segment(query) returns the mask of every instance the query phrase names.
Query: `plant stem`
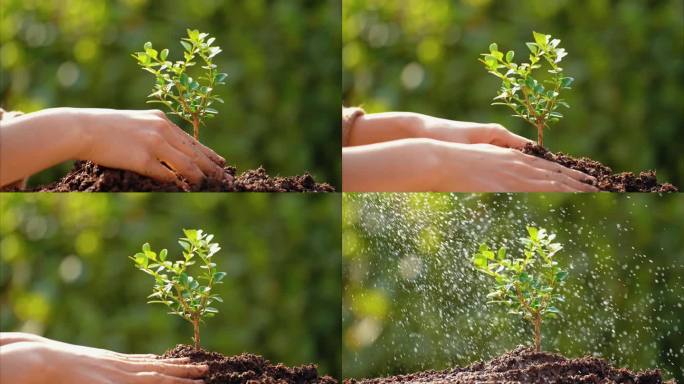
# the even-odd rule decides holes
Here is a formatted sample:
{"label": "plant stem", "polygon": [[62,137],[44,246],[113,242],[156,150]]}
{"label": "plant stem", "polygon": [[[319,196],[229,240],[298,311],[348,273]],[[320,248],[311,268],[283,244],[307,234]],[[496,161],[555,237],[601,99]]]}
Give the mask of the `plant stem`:
{"label": "plant stem", "polygon": [[534,315],[533,321],[534,327],[534,334],[535,352],[540,352],[541,350],[541,315],[538,311]]}
{"label": "plant stem", "polygon": [[543,127],[544,127],[543,123],[537,122],[536,127],[537,127],[538,135],[538,145],[541,147],[543,147]]}
{"label": "plant stem", "polygon": [[194,338],[193,336],[194,344],[194,348],[197,350],[201,349],[200,348],[200,343],[199,322],[199,318],[198,316],[194,316],[192,322],[194,330]]}
{"label": "plant stem", "polygon": [[195,140],[198,140],[199,142],[199,122],[196,114],[194,115],[193,116],[193,120],[192,124],[193,126],[193,133]]}

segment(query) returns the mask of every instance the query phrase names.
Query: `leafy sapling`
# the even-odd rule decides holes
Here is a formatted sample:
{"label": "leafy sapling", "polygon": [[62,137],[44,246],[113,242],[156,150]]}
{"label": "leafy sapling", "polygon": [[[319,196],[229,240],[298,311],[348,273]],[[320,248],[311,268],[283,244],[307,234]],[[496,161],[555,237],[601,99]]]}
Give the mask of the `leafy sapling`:
{"label": "leafy sapling", "polygon": [[[567,54],[566,50],[559,47],[560,40],[554,38],[550,35],[533,32],[535,42],[526,42],[527,47],[530,51],[529,62],[518,64],[513,61],[516,52],[511,50],[506,52],[499,51],[496,42],[489,45],[489,53],[481,54],[479,61],[483,63],[488,72],[501,79],[502,83],[499,91],[492,105],[505,105],[514,111],[514,116],[525,120],[537,129],[538,139],[538,145],[543,146],[543,130],[553,123],[557,123],[563,116],[558,110],[559,106],[569,108],[568,104],[559,97],[561,90],[571,89],[573,78],[565,76],[559,64]],[[544,61],[548,64],[549,78],[540,81],[533,76],[534,71],[541,68]]]}
{"label": "leafy sapling", "polygon": [[[217,271],[216,264],[212,260],[213,256],[221,249],[218,243],[212,243],[213,235],[207,234],[200,229],[194,230],[183,229],[185,237],[179,238],[179,243],[183,249],[182,258],[175,261],[167,260],[168,250],[163,248],[158,254],[151,250],[149,243],[145,243],[142,247],[142,251],[131,257],[137,268],[153,277],[155,281],[152,294],[148,296],[148,303],[159,303],[168,306],[171,310],[168,314],[174,314],[179,316],[192,324],[194,332],[194,349],[200,349],[200,332],[199,327],[204,318],[211,318],[219,311],[211,306],[212,302],[224,302],[218,294],[213,294],[212,290],[217,284],[221,284],[226,273]],[[200,270],[198,277],[190,275],[189,268],[198,261]]]}
{"label": "leafy sapling", "polygon": [[561,314],[555,303],[564,301],[564,296],[558,293],[558,288],[563,285],[568,273],[562,270],[554,259],[554,255],[563,248],[561,244],[553,242],[556,234],[548,234],[545,229],[533,227],[527,227],[529,237],[519,239],[524,248],[523,255],[516,257],[508,255],[506,248],[502,247],[496,252],[483,243],[472,259],[475,269],[494,279],[494,286],[487,295],[488,303],[502,304],[509,308],[509,313],[521,316],[533,325],[535,351],[539,352],[541,348],[541,332],[542,318],[555,318]]}
{"label": "leafy sapling", "polygon": [[[187,38],[182,38],[180,42],[184,49],[183,60],[173,62],[168,59],[169,55],[169,49],[155,50],[151,42],[144,43],[144,51],[132,54],[142,69],[153,74],[156,79],[154,90],[148,97],[152,99],[147,103],[159,103],[164,105],[170,110],[169,114],[176,115],[192,125],[194,138],[199,139],[199,125],[205,125],[205,120],[216,116],[219,112],[210,106],[215,102],[225,102],[213,93],[215,86],[224,84],[227,74],[219,72],[213,61],[214,57],[222,51],[220,47],[213,45],[215,38],[195,30],[187,29]],[[198,59],[203,70],[196,80],[188,74],[189,69],[197,64]]]}

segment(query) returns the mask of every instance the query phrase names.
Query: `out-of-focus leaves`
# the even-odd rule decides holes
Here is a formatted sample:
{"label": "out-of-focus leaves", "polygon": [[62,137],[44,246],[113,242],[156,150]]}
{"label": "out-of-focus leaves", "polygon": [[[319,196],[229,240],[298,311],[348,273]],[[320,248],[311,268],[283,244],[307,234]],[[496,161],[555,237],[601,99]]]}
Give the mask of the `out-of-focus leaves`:
{"label": "out-of-focus leaves", "polygon": [[[509,258],[522,256],[526,250],[517,240],[527,236],[525,225],[543,225],[563,247],[553,246],[553,260],[570,273],[558,273],[554,278],[566,284],[552,297],[562,316],[543,324],[542,348],[575,357],[596,354],[620,365],[636,369],[661,368],[667,376],[682,379],[684,362],[684,322],[684,196],[647,194],[447,194],[425,193],[401,194],[344,194],[343,198],[342,226],[343,282],[343,373],[345,377],[372,377],[467,365],[493,357],[520,344],[531,344],[531,328],[526,321],[513,318],[502,306],[487,305],[487,301],[504,301],[510,298],[498,294],[486,297],[492,286],[491,278],[474,270],[472,258],[479,251],[478,265],[484,266],[504,258],[494,252],[498,247],[507,247]],[[423,235],[427,231],[437,241],[425,248]],[[537,284],[532,276],[520,275],[521,281]],[[530,227],[529,236],[536,238],[542,233]],[[503,279],[497,279],[496,284],[507,284]],[[495,247],[481,246],[484,241]]]}
{"label": "out-of-focus leaves", "polygon": [[1,194],[0,204],[0,330],[5,331],[27,331],[64,341],[127,352],[159,354],[178,343],[192,344],[192,326],[182,319],[167,314],[163,306],[146,304],[152,283],[150,277],[138,272],[129,257],[140,251],[140,245],[149,242],[153,250],[168,248],[170,261],[182,257],[177,238],[182,228],[204,228],[223,248],[212,258],[226,274],[212,292],[224,300],[212,304],[220,313],[202,325],[202,343],[205,348],[231,355],[247,351],[289,364],[318,363],[322,373],[340,376],[340,289],[340,196],[267,195],[165,194],[101,194],[95,195]]}
{"label": "out-of-focus leaves", "polygon": [[[343,5],[343,100],[346,105],[361,105],[369,112],[400,110],[419,112],[458,120],[501,123],[513,131],[532,139],[536,137],[533,127],[509,115],[510,109],[489,106],[498,89],[498,80],[485,72],[477,59],[494,41],[502,52],[511,49],[523,55],[517,59],[525,61],[528,41],[533,30],[558,37],[568,53],[562,65],[567,76],[576,78],[572,89],[562,94],[572,109],[563,112],[565,118],[545,135],[545,145],[552,150],[593,158],[619,171],[657,170],[659,179],[684,187],[684,164],[681,145],[684,141],[684,102],[684,23],[684,1],[668,0],[655,2],[631,1],[463,0],[344,0]],[[539,49],[531,43],[529,49]]]}
{"label": "out-of-focus leaves", "polygon": [[[223,53],[215,57],[217,66],[227,74],[226,83],[215,91],[226,103],[212,105],[220,113],[202,129],[200,140],[242,170],[263,166],[273,175],[294,175],[310,171],[316,179],[340,187],[340,139],[339,130],[341,22],[339,0],[308,1],[262,0],[229,2],[212,0],[183,1],[121,0],[90,0],[38,1],[4,0],[0,2],[0,105],[5,109],[29,112],[57,106],[139,109],[164,106],[146,104],[146,98],[154,84],[154,76],[139,69],[131,54],[150,41],[157,47],[169,47],[169,58],[180,58],[183,50],[177,40],[186,34],[186,28],[202,30],[216,37],[215,44],[223,48]],[[71,168],[69,163],[56,168],[31,177],[31,185],[53,181]]]}

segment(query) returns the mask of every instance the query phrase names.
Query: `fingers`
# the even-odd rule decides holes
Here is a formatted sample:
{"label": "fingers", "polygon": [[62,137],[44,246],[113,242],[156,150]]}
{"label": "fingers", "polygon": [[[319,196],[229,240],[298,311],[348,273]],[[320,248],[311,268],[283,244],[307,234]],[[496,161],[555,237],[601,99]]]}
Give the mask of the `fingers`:
{"label": "fingers", "polygon": [[225,165],[225,159],[218,155],[214,151],[203,145],[196,140],[166,118],[167,128],[163,133],[168,142],[177,150],[181,152],[201,169],[205,175],[218,179],[222,178],[224,174],[223,166]]}
{"label": "fingers", "polygon": [[179,151],[173,146],[168,145],[166,146],[161,146],[156,149],[158,160],[166,164],[180,175],[195,185],[201,184],[205,177],[205,175],[200,168],[197,163],[183,153]]}
{"label": "fingers", "polygon": [[204,383],[204,380],[199,379],[192,379],[170,376],[155,372],[137,372],[139,373],[128,374],[127,382],[137,384],[197,384]]}
{"label": "fingers", "polygon": [[492,129],[490,135],[490,143],[497,146],[504,147],[514,148],[519,149],[523,148],[527,143],[532,143],[532,141],[528,139],[513,133],[508,130],[500,125],[496,124]]}
{"label": "fingers", "polygon": [[564,174],[540,168],[536,168],[524,163],[518,163],[514,166],[519,176],[526,178],[534,185],[534,191],[565,192],[596,192],[599,190],[592,185],[584,183]]}
{"label": "fingers", "polygon": [[143,175],[163,182],[174,183],[180,186],[181,182],[173,172],[168,168],[162,165],[157,159],[151,159],[144,163],[141,169],[135,170],[139,173]]}
{"label": "fingers", "polygon": [[[168,118],[164,113],[158,110],[151,110],[151,112],[157,116],[162,117],[168,124],[170,128],[169,132],[172,133],[172,138],[171,142],[175,145],[178,144],[181,146],[177,149],[183,150],[180,147],[187,149],[199,150],[202,154],[208,158],[214,163],[220,167],[225,166],[225,159],[209,148],[200,143],[170,120]],[[190,152],[185,154],[191,156]]]}
{"label": "fingers", "polygon": [[529,155],[519,152],[521,156],[521,160],[538,168],[540,168],[555,172],[564,174],[576,180],[581,181],[586,181],[595,184],[597,180],[592,176],[591,176],[579,171],[565,167],[561,165],[535,156]]}
{"label": "fingers", "polygon": [[146,362],[124,361],[119,362],[119,368],[131,372],[135,372],[139,373],[146,372],[150,372],[159,373],[164,375],[185,378],[199,378],[206,374],[208,370],[208,365],[180,364],[175,364],[164,362],[161,360],[153,362]]}

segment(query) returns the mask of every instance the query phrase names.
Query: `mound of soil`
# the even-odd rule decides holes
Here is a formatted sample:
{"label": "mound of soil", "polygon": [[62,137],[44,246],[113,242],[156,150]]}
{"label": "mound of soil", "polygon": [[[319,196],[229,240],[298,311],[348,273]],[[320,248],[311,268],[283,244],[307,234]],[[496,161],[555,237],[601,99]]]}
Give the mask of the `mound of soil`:
{"label": "mound of soil", "polygon": [[70,172],[59,181],[46,186],[37,187],[33,191],[52,192],[68,192],[75,191],[98,192],[185,192],[196,191],[219,192],[236,192],[240,191],[257,192],[333,192],[335,188],[325,183],[316,183],[313,177],[307,173],[301,176],[285,177],[270,177],[262,167],[237,175],[237,168],[228,166],[224,168],[225,174],[232,176],[233,181],[213,179],[207,179],[199,187],[191,188],[186,182],[172,183],[160,182],[133,172],[100,166],[89,161],[78,161]]}
{"label": "mound of soil", "polygon": [[580,171],[596,178],[598,182],[596,186],[602,191],[619,192],[678,192],[677,188],[671,184],[667,183],[661,184],[657,182],[655,171],[640,172],[638,176],[630,172],[626,172],[614,174],[611,168],[606,166],[601,163],[588,158],[581,158],[577,159],[562,153],[553,153],[542,147],[535,144],[526,144],[522,151],[527,154],[533,155],[562,165],[566,167]]}
{"label": "mound of soil", "polygon": [[179,345],[166,352],[161,358],[178,358],[187,357],[194,363],[200,363],[208,365],[209,371],[203,378],[206,384],[231,384],[250,383],[305,384],[310,383],[331,384],[338,383],[335,379],[328,376],[319,377],[316,366],[312,364],[291,368],[281,364],[274,365],[269,361],[260,356],[251,354],[243,354],[235,356],[225,356],[219,353],[206,351],[202,349],[198,350],[188,345]]}
{"label": "mound of soil", "polygon": [[[441,371],[428,371],[391,377],[359,380],[350,379],[345,380],[345,384],[364,384],[419,383],[423,384],[434,383],[466,384],[485,383],[516,384],[575,384],[580,383],[613,384],[662,384],[663,380],[658,370],[650,370],[636,373],[623,368],[614,368],[605,360],[592,357],[586,357],[575,359],[568,359],[558,354],[543,352],[534,352],[532,348],[519,347],[514,350],[485,363],[479,362],[465,368],[457,368]],[[676,384],[674,380],[665,383]]]}

